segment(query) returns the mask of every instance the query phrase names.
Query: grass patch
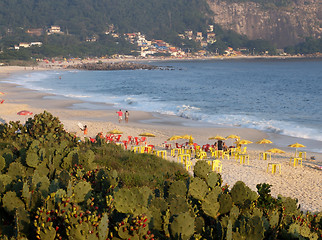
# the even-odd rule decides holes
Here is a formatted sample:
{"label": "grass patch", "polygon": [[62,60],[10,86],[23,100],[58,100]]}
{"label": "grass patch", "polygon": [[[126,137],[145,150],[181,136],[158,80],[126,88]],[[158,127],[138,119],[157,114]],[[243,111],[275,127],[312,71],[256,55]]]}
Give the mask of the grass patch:
{"label": "grass patch", "polygon": [[96,154],[95,162],[100,165],[108,167],[117,171],[123,185],[128,187],[141,186],[146,186],[150,188],[161,187],[166,180],[174,180],[180,178],[188,178],[188,173],[180,164],[168,161],[156,156],[149,154],[139,154],[124,150],[120,147],[114,144],[108,144],[92,149]]}

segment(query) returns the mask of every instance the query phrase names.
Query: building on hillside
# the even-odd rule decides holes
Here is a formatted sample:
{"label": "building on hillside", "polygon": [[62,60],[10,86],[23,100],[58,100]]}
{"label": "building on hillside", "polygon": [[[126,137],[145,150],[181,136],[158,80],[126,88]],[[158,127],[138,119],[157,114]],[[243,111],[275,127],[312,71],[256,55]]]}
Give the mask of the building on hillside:
{"label": "building on hillside", "polygon": [[62,30],[61,32],[61,27],[59,26],[53,26],[55,25],[52,26],[48,29],[47,30],[48,35],[55,34],[63,34]]}
{"label": "building on hillside", "polygon": [[185,35],[183,34],[178,34],[178,35],[181,39],[185,39]]}
{"label": "building on hillside", "polygon": [[191,30],[186,30],[185,33],[185,37],[189,39],[190,40],[194,39],[193,38],[193,31]]}
{"label": "building on hillside", "polygon": [[216,42],[216,40],[215,33],[211,32],[208,32],[207,35],[207,43],[212,44],[215,42]]}
{"label": "building on hillside", "polygon": [[31,48],[29,47],[36,46],[41,47],[43,43],[41,42],[32,42],[28,43],[24,42],[20,42],[19,45],[14,45],[13,49],[18,50],[21,48]]}
{"label": "building on hillside", "polygon": [[208,25],[207,33],[208,32],[213,32],[214,30],[214,25]]}
{"label": "building on hillside", "polygon": [[195,40],[196,38],[196,41],[200,42],[204,39],[203,38],[202,32],[197,32],[196,36]]}
{"label": "building on hillside", "polygon": [[202,48],[204,48],[208,46],[208,45],[207,41],[201,41],[200,44]]}
{"label": "building on hillside", "polygon": [[42,35],[44,31],[43,30],[42,28],[37,28],[35,29],[29,29],[25,32],[28,34],[34,36],[38,36],[38,37]]}
{"label": "building on hillside", "polygon": [[41,42],[31,42],[30,44],[31,48],[32,46],[36,46],[40,47],[44,44]]}
{"label": "building on hillside", "polygon": [[85,41],[88,42],[96,42],[97,40],[98,39],[94,36],[90,36],[92,37],[86,37]]}

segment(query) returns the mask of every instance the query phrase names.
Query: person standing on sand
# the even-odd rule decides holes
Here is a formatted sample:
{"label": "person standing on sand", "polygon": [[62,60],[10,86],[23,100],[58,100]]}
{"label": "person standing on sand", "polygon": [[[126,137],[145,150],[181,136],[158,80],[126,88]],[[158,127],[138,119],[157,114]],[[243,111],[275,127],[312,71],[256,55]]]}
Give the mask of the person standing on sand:
{"label": "person standing on sand", "polygon": [[85,125],[83,129],[84,135],[84,137],[86,137],[88,132],[87,125]]}
{"label": "person standing on sand", "polygon": [[125,115],[125,122],[128,123],[129,116],[129,112],[127,110],[124,115]]}
{"label": "person standing on sand", "polygon": [[117,112],[115,112],[119,115],[118,116],[119,123],[121,123],[123,115],[123,111],[122,113],[121,109]]}

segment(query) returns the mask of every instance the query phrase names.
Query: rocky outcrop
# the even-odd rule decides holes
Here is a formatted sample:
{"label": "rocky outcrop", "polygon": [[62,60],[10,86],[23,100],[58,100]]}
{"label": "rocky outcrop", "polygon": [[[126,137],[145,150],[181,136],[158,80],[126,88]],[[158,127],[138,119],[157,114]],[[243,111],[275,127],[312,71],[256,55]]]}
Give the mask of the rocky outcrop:
{"label": "rocky outcrop", "polygon": [[165,70],[169,70],[166,68],[162,68],[157,66],[146,64],[127,62],[116,62],[114,63],[84,63],[75,65],[71,65],[67,67],[69,68],[83,70],[106,70],[104,71],[113,70],[136,70],[140,69],[151,70],[158,69]]}
{"label": "rocky outcrop", "polygon": [[307,37],[311,37],[318,38],[322,36],[322,5],[321,0],[294,0],[290,6],[278,8],[270,7],[264,7],[260,4],[248,1],[240,3],[230,3],[223,0],[207,0],[210,8],[213,12],[212,18],[216,24],[220,25],[225,29],[233,30],[240,34],[246,35],[250,39],[262,39],[271,41],[278,47],[283,47],[296,44],[303,41]]}

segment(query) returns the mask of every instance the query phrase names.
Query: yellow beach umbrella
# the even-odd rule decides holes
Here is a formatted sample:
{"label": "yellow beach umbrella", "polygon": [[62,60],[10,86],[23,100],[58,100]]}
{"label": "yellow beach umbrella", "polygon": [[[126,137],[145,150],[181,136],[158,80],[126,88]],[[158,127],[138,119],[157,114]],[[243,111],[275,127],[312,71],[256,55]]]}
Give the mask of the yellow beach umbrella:
{"label": "yellow beach umbrella", "polygon": [[181,136],[182,138],[183,139],[193,139],[191,140],[195,139],[190,135],[185,135]]}
{"label": "yellow beach umbrella", "polygon": [[288,147],[296,148],[295,156],[297,156],[297,148],[307,147],[299,143],[295,143],[295,144],[288,145]]}
{"label": "yellow beach umbrella", "polygon": [[279,154],[285,153],[286,152],[280,149],[274,148],[271,149],[267,150],[267,152]]}
{"label": "yellow beach umbrella", "polygon": [[254,142],[244,139],[238,141],[235,143],[242,145],[250,144]]}
{"label": "yellow beach umbrella", "polygon": [[273,143],[273,142],[269,140],[264,138],[264,139],[261,140],[255,143],[259,144],[269,144]]}
{"label": "yellow beach umbrella", "polygon": [[208,140],[225,140],[226,138],[219,135],[216,135],[216,136],[208,138]]}
{"label": "yellow beach umbrella", "polygon": [[171,137],[166,140],[168,141],[172,141],[180,139],[182,139],[182,136],[176,135],[175,135],[171,136]]}
{"label": "yellow beach umbrella", "polygon": [[155,137],[155,135],[151,133],[145,132],[140,134],[139,135],[139,136],[150,137]]}
{"label": "yellow beach umbrella", "polygon": [[226,139],[239,139],[241,138],[237,135],[232,135],[234,134],[227,136]]}
{"label": "yellow beach umbrella", "polygon": [[110,134],[122,134],[124,133],[116,129],[114,129],[108,132]]}
{"label": "yellow beach umbrella", "polygon": [[273,142],[269,140],[264,138],[264,139],[261,140],[255,143],[259,144],[269,144],[273,143]]}
{"label": "yellow beach umbrella", "polygon": [[271,149],[267,150],[267,152],[276,153],[278,153],[281,154],[286,152],[280,149],[274,148]]}

